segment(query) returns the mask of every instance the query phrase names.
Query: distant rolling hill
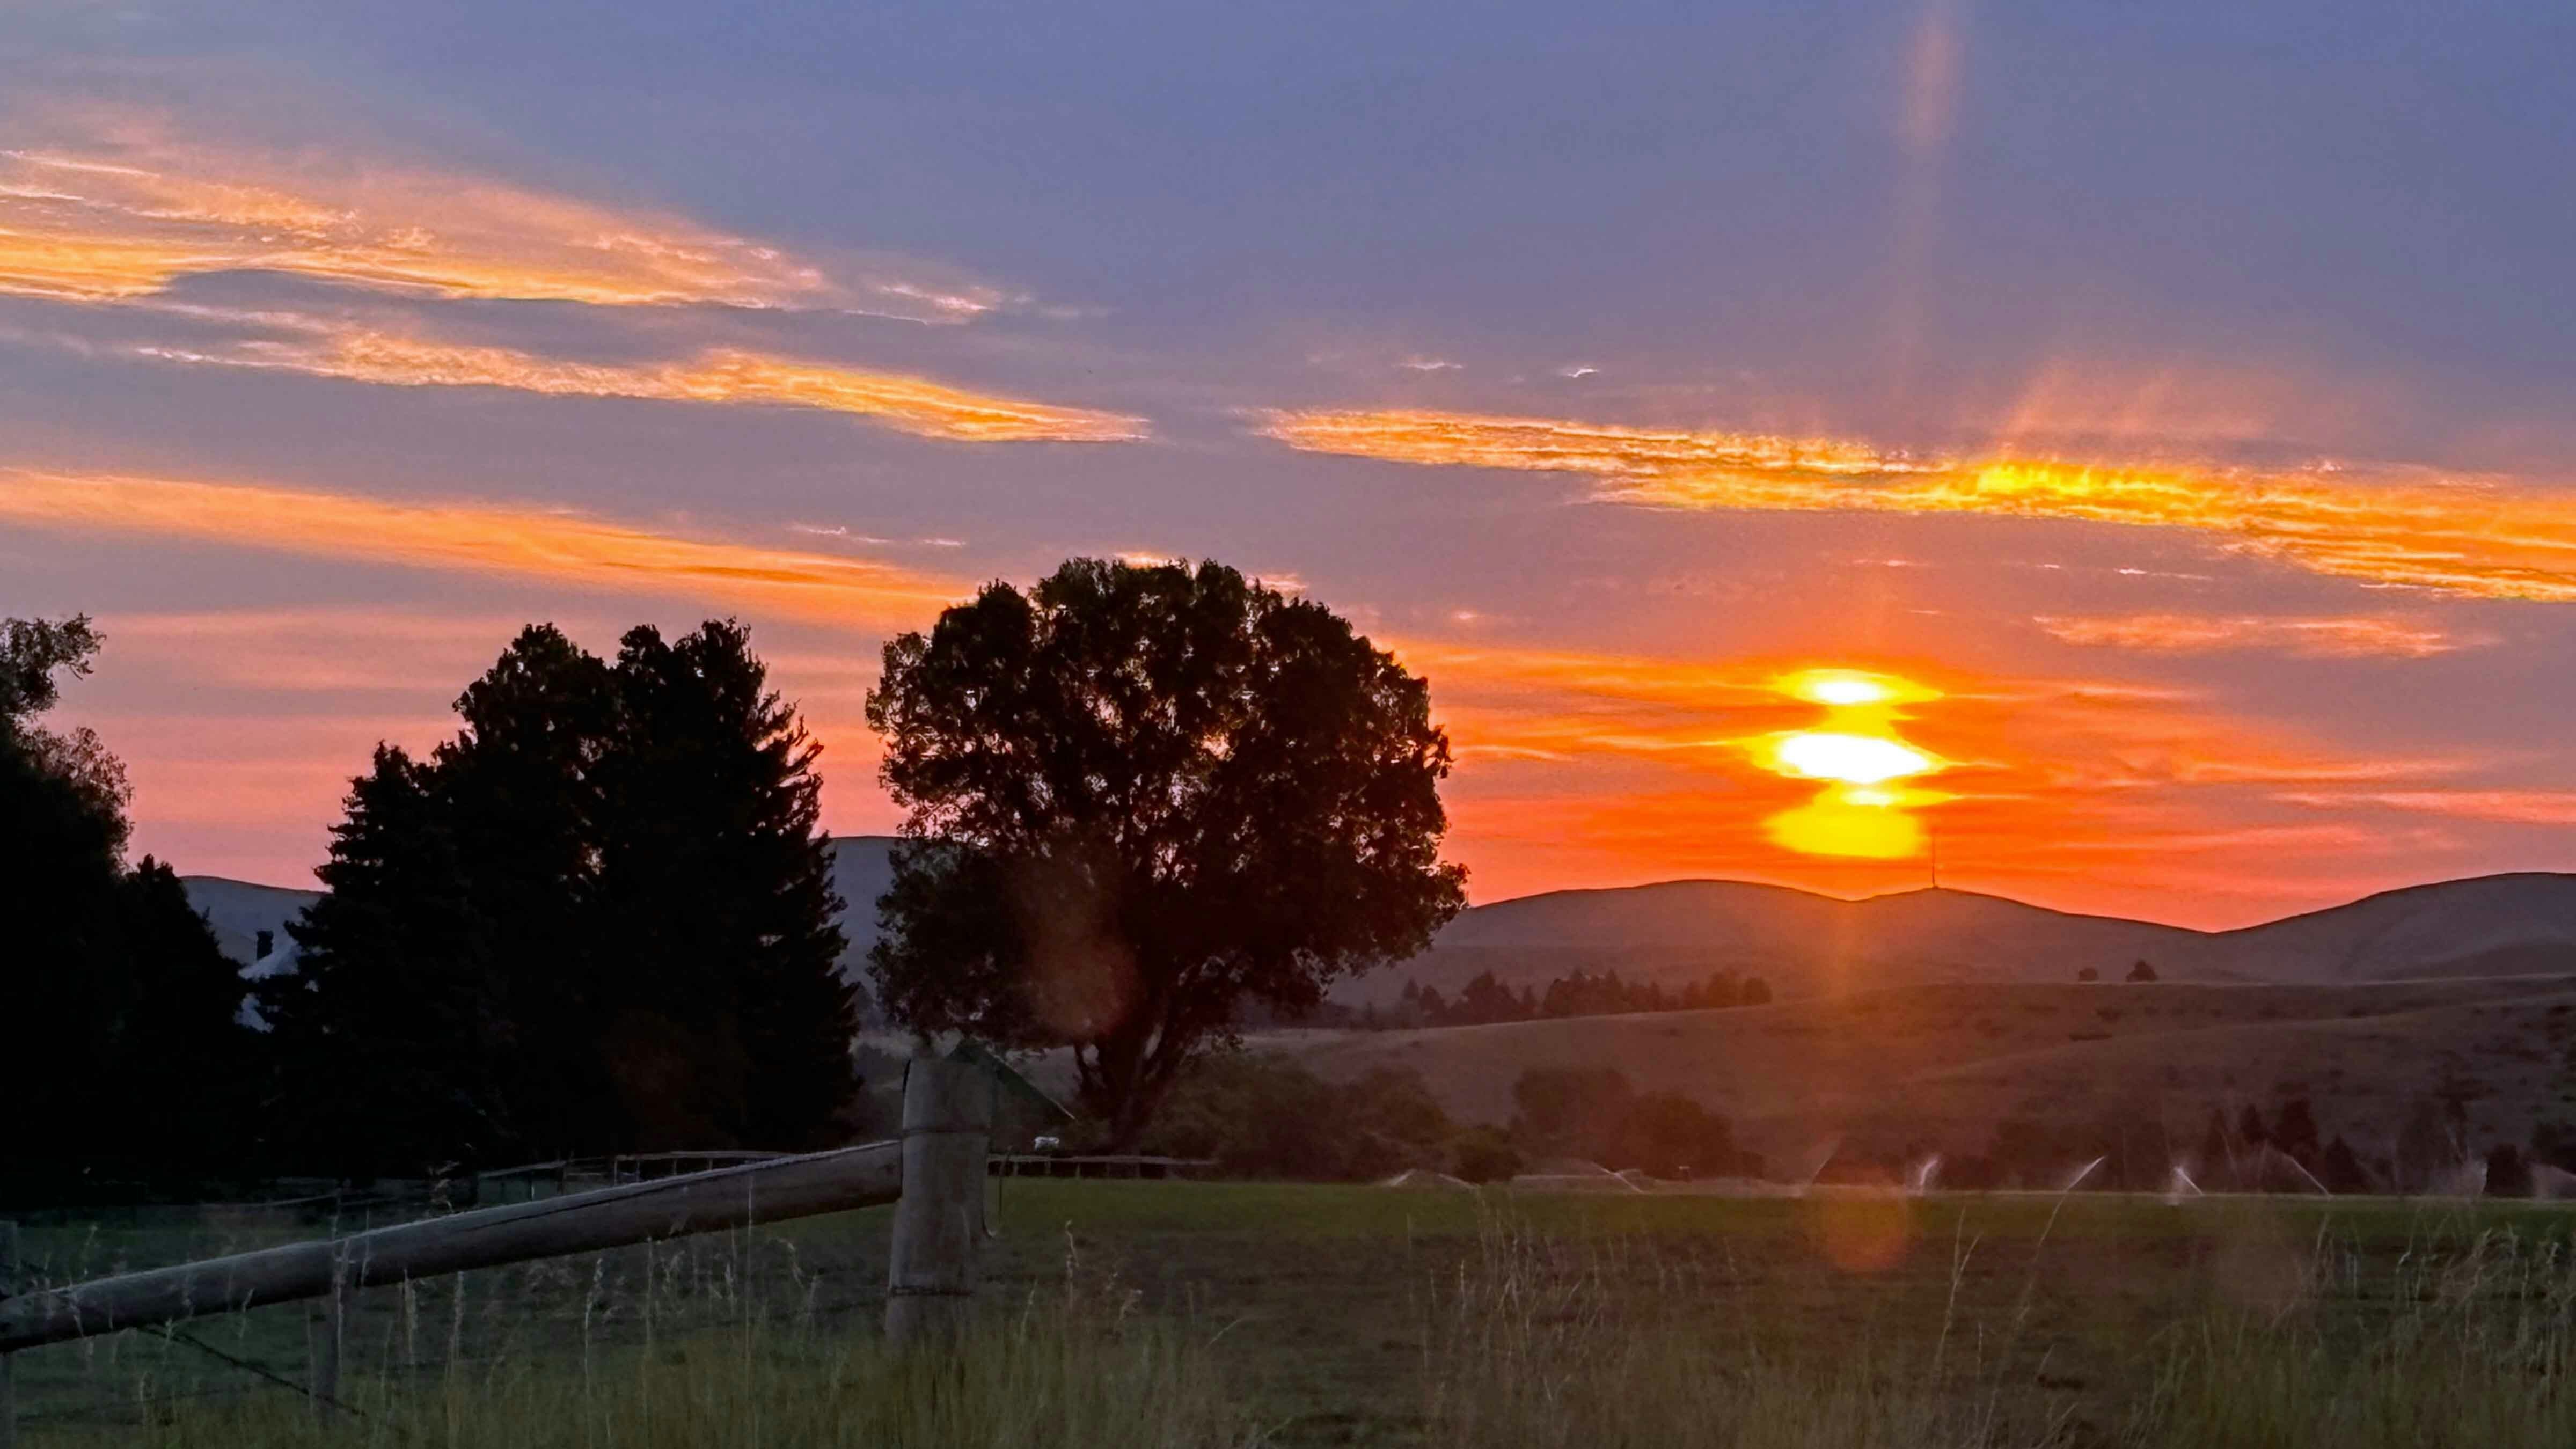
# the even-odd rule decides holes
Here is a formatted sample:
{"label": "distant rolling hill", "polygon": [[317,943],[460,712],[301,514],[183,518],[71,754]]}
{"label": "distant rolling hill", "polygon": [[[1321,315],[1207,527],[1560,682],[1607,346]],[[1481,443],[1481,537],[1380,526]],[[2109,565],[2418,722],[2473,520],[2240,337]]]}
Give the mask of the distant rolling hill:
{"label": "distant rolling hill", "polygon": [[321,894],[316,891],[260,884],[213,876],[184,876],[181,881],[192,905],[210,921],[220,950],[234,961],[247,965],[257,958],[257,936],[262,930],[272,933],[274,944],[282,946],[288,942],[285,926]]}
{"label": "distant rolling hill", "polygon": [[2215,936],[2212,942],[2239,971],[2272,979],[2323,981],[2361,981],[2470,974],[2492,967],[2530,971],[2537,955],[2576,948],[2576,875],[2534,872],[2479,877],[2392,890],[2356,902]]}
{"label": "distant rolling hill", "polygon": [[1675,983],[1720,970],[1765,977],[1781,995],[1802,996],[1897,985],[1971,981],[2066,982],[2087,966],[2113,981],[2144,959],[2166,980],[2327,983],[2548,971],[2576,964],[2576,876],[2527,872],[2408,888],[2251,928],[2215,933],[2117,918],[2066,913],[1975,893],[1929,889],[1849,901],[1781,887],[1726,881],[1680,881],[1622,889],[1554,892],[1473,908],[1444,930],[1426,955],[1345,986],[1339,996],[1354,1004],[1391,999],[1408,979],[1449,992],[1484,970],[1508,984],[1537,986],[1576,968]]}
{"label": "distant rolling hill", "polygon": [[[1675,983],[1721,970],[1765,977],[1784,998],[1944,982],[2068,983],[2086,966],[2114,981],[2143,958],[2167,981],[2330,984],[2576,971],[2576,875],[2524,872],[2407,888],[2245,929],[2214,933],[2120,918],[2060,912],[1989,895],[1928,889],[1850,901],[1777,886],[1725,881],[1680,881],[1620,889],[1553,892],[1475,907],[1444,929],[1426,955],[1345,984],[1337,996],[1353,1004],[1392,999],[1408,978],[1449,992],[1487,969],[1508,984],[1539,986],[1576,968]],[[247,964],[263,928],[285,941],[284,924],[317,897],[312,892],[199,875],[184,882],[228,954]],[[848,836],[834,839],[834,887],[846,902],[843,971],[858,980],[875,935],[874,902],[890,883],[893,836]]]}

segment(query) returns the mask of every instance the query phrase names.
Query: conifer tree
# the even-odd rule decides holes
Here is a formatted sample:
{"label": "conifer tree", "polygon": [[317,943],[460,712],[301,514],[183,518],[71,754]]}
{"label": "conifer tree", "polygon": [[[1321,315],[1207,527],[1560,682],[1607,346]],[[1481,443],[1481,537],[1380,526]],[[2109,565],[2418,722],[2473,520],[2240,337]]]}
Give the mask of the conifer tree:
{"label": "conifer tree", "polygon": [[526,627],[454,704],[463,729],[435,751],[429,782],[472,908],[482,921],[489,998],[482,1005],[498,1017],[505,1038],[498,1087],[520,1144],[540,1155],[606,1145],[602,1125],[615,1119],[616,1099],[602,1062],[616,968],[598,950],[596,892],[600,850],[601,762],[611,748],[615,701],[608,667],[549,624]]}
{"label": "conifer tree", "polygon": [[307,1165],[355,1171],[418,1171],[445,1162],[663,1147],[806,1146],[829,1140],[835,1113],[853,1093],[851,990],[839,979],[828,839],[819,832],[818,748],[772,690],[739,625],[714,622],[672,644],[650,628],[630,632],[613,668],[546,625],[527,628],[456,702],[463,729],[424,761],[387,746],[353,787],[322,878],[328,892],[292,929],[302,953],[297,971],[265,986]]}
{"label": "conifer tree", "polygon": [[[614,669],[618,741],[605,774],[601,861],[602,935],[616,944],[623,1018],[616,1040],[635,1051],[613,1060],[639,1133],[675,1130],[687,1119],[716,1138],[755,1146],[800,1147],[828,1139],[834,1114],[856,1090],[848,1046],[857,1026],[853,989],[835,969],[846,940],[836,922],[829,841],[819,828],[819,746],[773,690],[740,625],[722,620],[671,643],[649,626],[626,634]],[[687,1070],[665,1048],[686,1042]]]}
{"label": "conifer tree", "polygon": [[290,1164],[363,1174],[419,1172],[445,1162],[487,1159],[516,1150],[520,1134],[502,1087],[516,1041],[502,1010],[488,920],[477,908],[434,767],[393,746],[378,746],[367,774],[354,779],[319,877],[326,893],[287,928],[300,949],[296,971],[261,982],[259,996],[284,1076],[277,1117]]}

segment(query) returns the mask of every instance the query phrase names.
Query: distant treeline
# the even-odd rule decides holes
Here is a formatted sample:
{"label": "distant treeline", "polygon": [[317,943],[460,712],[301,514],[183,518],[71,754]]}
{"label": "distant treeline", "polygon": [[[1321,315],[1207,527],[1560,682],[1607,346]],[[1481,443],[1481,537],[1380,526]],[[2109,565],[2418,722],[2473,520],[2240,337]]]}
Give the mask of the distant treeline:
{"label": "distant treeline", "polygon": [[1143,1141],[1145,1150],[1215,1160],[1232,1175],[1320,1180],[1371,1180],[1414,1169],[1447,1173],[1475,1183],[1495,1182],[1570,1159],[1614,1170],[1636,1169],[1664,1179],[1760,1174],[1763,1162],[1736,1146],[1729,1122],[1685,1095],[1668,1091],[1641,1092],[1615,1067],[1524,1070],[1513,1086],[1514,1113],[1507,1123],[1468,1125],[1452,1120],[1416,1070],[1397,1067],[1375,1069],[1348,1082],[1328,1082],[1292,1059],[1265,1053],[1243,1053],[1202,1060],[1182,1079]]}
{"label": "distant treeline", "polygon": [[[2047,1120],[2021,1114],[2002,1119],[1980,1151],[1940,1156],[1932,1183],[1951,1190],[2003,1188],[2173,1192],[2371,1193],[2529,1196],[2554,1172],[2560,1187],[2576,1186],[2576,1126],[2543,1120],[2525,1144],[2479,1136],[2466,1107],[2483,1089],[2454,1080],[2417,1103],[2395,1124],[2346,1124],[2351,1133],[2322,1131],[2310,1097],[2286,1097],[2270,1113],[2250,1102],[2231,1112],[2212,1105],[2198,1134],[2174,1133],[2148,1109],[2108,1111],[2089,1121]],[[1911,1180],[1936,1154],[1928,1144],[1912,1144],[1895,1153],[1838,1151],[1820,1174],[1826,1181],[1887,1182]]]}
{"label": "distant treeline", "polygon": [[1773,996],[1764,978],[1720,971],[1671,989],[1655,981],[1625,981],[1615,968],[1599,976],[1579,969],[1550,980],[1542,991],[1525,985],[1515,992],[1487,970],[1467,982],[1455,998],[1408,980],[1395,1005],[1387,1010],[1363,1009],[1353,1024],[1365,1029],[1398,1029],[1429,1026],[1463,1026],[1553,1018],[1716,1009],[1767,1004]]}
{"label": "distant treeline", "polygon": [[1533,1068],[1516,1078],[1507,1121],[1472,1125],[1451,1118],[1417,1071],[1384,1066],[1347,1081],[1328,1081],[1292,1058],[1245,1052],[1200,1062],[1182,1079],[1145,1141],[1146,1150],[1215,1160],[1230,1175],[1347,1181],[1380,1179],[1409,1170],[1438,1171],[1481,1184],[1529,1173],[1579,1173],[1578,1163],[1669,1180],[1736,1176],[1961,1190],[2008,1188],[2079,1191],[2458,1194],[2514,1197],[2576,1185],[2576,1126],[2544,1121],[2527,1144],[2479,1140],[2466,1115],[2476,1084],[2450,1083],[2413,1108],[2393,1132],[2358,1130],[2369,1146],[2321,1130],[2312,1100],[2292,1095],[2272,1107],[2210,1108],[2199,1133],[2174,1132],[2148,1109],[2107,1111],[2089,1121],[2007,1116],[1978,1151],[1945,1153],[1919,1142],[1895,1150],[1826,1142],[1794,1162],[1770,1163],[1736,1143],[1729,1121],[1680,1091],[1641,1091],[1616,1067]]}

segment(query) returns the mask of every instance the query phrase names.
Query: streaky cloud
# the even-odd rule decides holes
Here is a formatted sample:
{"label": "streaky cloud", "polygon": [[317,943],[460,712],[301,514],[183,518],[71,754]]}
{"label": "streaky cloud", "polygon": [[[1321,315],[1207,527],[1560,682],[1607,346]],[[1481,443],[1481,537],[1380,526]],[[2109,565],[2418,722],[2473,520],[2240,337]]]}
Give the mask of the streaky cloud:
{"label": "streaky cloud", "polygon": [[917,624],[973,590],[970,582],[878,562],[692,537],[532,506],[468,502],[404,503],[347,493],[242,483],[0,468],[0,518],[21,526],[82,534],[184,540],[259,551],[526,579],[605,591],[677,594],[793,619],[870,629]]}
{"label": "streaky cloud", "polygon": [[1595,500],[1672,510],[1963,514],[2185,530],[2212,536],[2231,549],[2320,575],[2483,598],[2576,602],[2576,499],[2512,484],[2415,474],[2272,473],[2170,465],[2139,466],[2007,457],[1979,460],[1928,458],[1848,440],[1799,440],[1755,434],[1650,430],[1566,420],[1431,411],[1270,411],[1258,431],[1298,450],[1421,465],[1545,471],[1589,476]]}
{"label": "streaky cloud", "polygon": [[2166,613],[2140,613],[2115,616],[2043,616],[2034,621],[2051,637],[2069,644],[2184,655],[2224,652],[2272,652],[2301,657],[2353,659],[2373,657],[2419,659],[2496,643],[2492,635],[2458,633],[2429,622],[2385,616],[2284,617]]}
{"label": "streaky cloud", "polygon": [[2317,808],[2376,808],[2495,823],[2558,826],[2576,825],[2576,791],[2551,789],[2452,789],[2444,790],[2396,790],[2337,793],[2290,791],[2274,795],[2275,800]]}
{"label": "streaky cloud", "polygon": [[968,320],[1012,300],[994,289],[893,276],[840,277],[781,249],[648,209],[614,207],[421,165],[347,162],[321,163],[205,142],[172,140],[157,120],[84,117],[84,132],[111,134],[103,144],[0,150],[0,292],[72,302],[114,302],[162,293],[187,276],[259,270],[390,292],[437,297],[556,301],[611,306],[714,304],[738,307],[846,309],[934,322]]}
{"label": "streaky cloud", "polygon": [[738,348],[713,348],[683,362],[625,365],[574,362],[504,347],[443,342],[370,328],[317,323],[295,329],[305,335],[222,348],[138,347],[139,355],[179,362],[273,369],[329,378],[395,386],[485,386],[547,395],[786,407],[848,413],[920,437],[969,442],[1125,442],[1149,435],[1143,418],[972,391],[917,376],[772,355]]}

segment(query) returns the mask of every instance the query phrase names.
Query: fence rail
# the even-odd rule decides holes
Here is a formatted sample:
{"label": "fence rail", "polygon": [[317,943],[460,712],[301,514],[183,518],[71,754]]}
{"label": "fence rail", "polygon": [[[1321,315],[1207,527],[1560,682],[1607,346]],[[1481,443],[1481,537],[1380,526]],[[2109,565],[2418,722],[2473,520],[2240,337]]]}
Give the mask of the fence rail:
{"label": "fence rail", "polygon": [[524,1260],[582,1252],[897,1201],[902,1185],[900,1144],[885,1142],[799,1157],[783,1158],[477,1210],[332,1239],[298,1243],[0,1299],[0,1354],[87,1336]]}
{"label": "fence rail", "polygon": [[[358,1289],[877,1205],[895,1204],[886,1327],[893,1338],[916,1339],[954,1330],[965,1321],[978,1280],[977,1248],[984,1229],[981,1200],[998,1065],[988,1056],[964,1047],[951,1060],[915,1059],[907,1068],[901,1138],[805,1156],[693,1151],[611,1161],[611,1179],[659,1165],[672,1174],[360,1232],[23,1293],[12,1292],[16,1224],[0,1222],[0,1449],[13,1449],[17,1437],[10,1355],[23,1349],[297,1300],[323,1300],[325,1323],[313,1354],[310,1396],[324,1418],[336,1411],[340,1338],[348,1293]],[[573,1163],[544,1163],[496,1174],[501,1177],[567,1171]],[[730,1158],[749,1160],[684,1174],[679,1167]]]}

